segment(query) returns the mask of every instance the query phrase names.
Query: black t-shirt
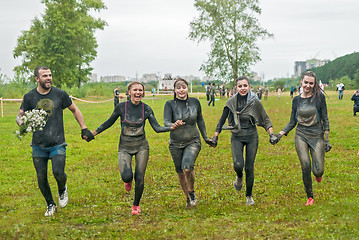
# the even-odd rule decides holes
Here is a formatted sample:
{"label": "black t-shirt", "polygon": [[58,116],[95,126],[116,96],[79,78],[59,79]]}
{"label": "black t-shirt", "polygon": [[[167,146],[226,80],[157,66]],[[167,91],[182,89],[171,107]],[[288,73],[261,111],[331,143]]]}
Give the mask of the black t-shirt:
{"label": "black t-shirt", "polygon": [[68,108],[72,103],[72,101],[68,94],[64,91],[54,87],[52,87],[49,93],[43,95],[38,92],[36,88],[25,94],[21,105],[20,109],[24,111],[28,111],[34,109],[44,109],[47,113],[46,120],[46,124],[42,131],[36,131],[33,133],[32,144],[33,145],[41,147],[52,147],[61,144],[65,142],[64,130],[63,121],[63,109]]}

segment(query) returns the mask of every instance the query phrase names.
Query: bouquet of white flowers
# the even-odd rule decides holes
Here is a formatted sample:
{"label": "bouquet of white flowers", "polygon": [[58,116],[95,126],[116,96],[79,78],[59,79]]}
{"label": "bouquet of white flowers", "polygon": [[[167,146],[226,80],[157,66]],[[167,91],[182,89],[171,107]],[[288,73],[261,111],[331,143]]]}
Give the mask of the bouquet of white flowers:
{"label": "bouquet of white flowers", "polygon": [[15,134],[19,139],[23,139],[22,138],[26,133],[30,132],[41,131],[46,124],[46,118],[47,112],[42,109],[38,110],[34,109],[33,110],[25,112],[24,116],[20,117],[23,122],[20,126],[20,127],[19,131],[16,131]]}

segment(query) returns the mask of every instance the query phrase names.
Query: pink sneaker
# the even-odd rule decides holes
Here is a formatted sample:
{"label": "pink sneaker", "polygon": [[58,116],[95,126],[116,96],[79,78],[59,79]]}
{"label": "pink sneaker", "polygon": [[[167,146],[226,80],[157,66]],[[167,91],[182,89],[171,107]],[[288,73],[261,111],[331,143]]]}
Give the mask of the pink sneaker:
{"label": "pink sneaker", "polygon": [[316,180],[319,184],[322,180],[323,176],[319,177],[316,177]]}
{"label": "pink sneaker", "polygon": [[314,199],[312,198],[308,198],[307,202],[306,202],[305,206],[313,205],[314,203]]}
{"label": "pink sneaker", "polygon": [[140,207],[141,206],[137,206],[133,205],[132,207],[132,211],[131,214],[133,215],[137,215],[141,212]]}
{"label": "pink sneaker", "polygon": [[126,191],[130,191],[132,188],[132,180],[130,183],[126,183],[125,181],[124,186]]}

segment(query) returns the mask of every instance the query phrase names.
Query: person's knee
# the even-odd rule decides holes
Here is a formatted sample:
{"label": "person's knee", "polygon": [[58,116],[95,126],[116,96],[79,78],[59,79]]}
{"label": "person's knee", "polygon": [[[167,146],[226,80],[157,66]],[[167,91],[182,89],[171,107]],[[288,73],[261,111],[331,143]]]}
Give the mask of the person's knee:
{"label": "person's knee", "polygon": [[189,169],[183,169],[183,173],[187,175],[192,173],[193,170]]}
{"label": "person's knee", "polygon": [[66,175],[64,169],[53,169],[53,173],[54,177],[58,180],[61,179],[65,179],[66,177]]}
{"label": "person's knee", "polygon": [[238,173],[238,172],[242,172],[243,171],[243,167],[244,167],[242,163],[238,162],[234,162],[234,166],[232,167],[234,167],[234,171]]}
{"label": "person's knee", "polygon": [[121,177],[123,181],[127,183],[132,182],[133,178],[133,174],[131,170],[129,170],[121,172]]}

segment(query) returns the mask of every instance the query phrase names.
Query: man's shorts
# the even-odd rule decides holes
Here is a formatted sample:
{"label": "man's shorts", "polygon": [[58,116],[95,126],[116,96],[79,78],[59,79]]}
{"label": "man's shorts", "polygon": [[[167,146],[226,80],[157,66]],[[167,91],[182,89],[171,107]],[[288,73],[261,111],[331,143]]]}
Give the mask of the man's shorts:
{"label": "man's shorts", "polygon": [[35,158],[46,158],[50,159],[52,156],[57,155],[66,155],[66,148],[67,144],[66,143],[62,143],[62,144],[54,146],[55,147],[47,147],[45,148],[33,145],[31,145],[32,147],[32,157]]}

